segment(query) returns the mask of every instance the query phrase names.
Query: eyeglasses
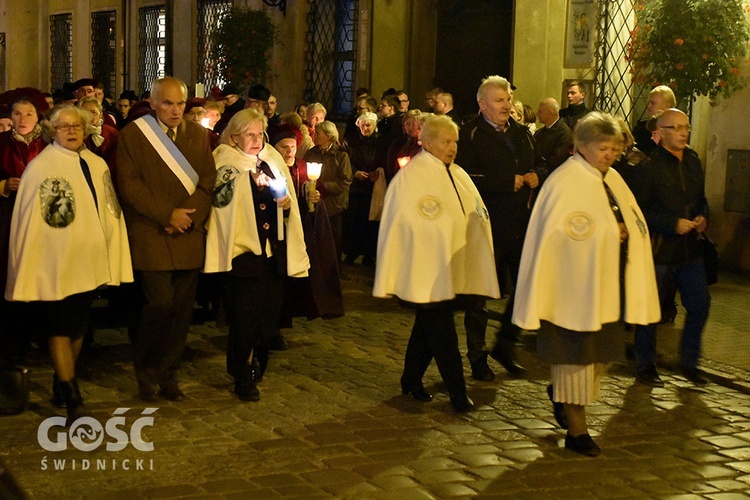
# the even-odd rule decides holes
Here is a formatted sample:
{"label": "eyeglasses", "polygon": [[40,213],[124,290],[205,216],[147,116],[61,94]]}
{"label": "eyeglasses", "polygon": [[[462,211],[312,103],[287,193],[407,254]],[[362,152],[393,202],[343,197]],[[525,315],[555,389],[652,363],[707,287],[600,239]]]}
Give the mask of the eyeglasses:
{"label": "eyeglasses", "polygon": [[691,130],[691,126],[689,125],[672,125],[668,126],[662,126],[659,128],[669,129],[673,129],[678,132],[682,132],[685,131],[690,132]]}
{"label": "eyeglasses", "polygon": [[401,103],[401,104],[410,102],[409,99],[406,99],[402,100],[400,98],[398,102]]}
{"label": "eyeglasses", "polygon": [[55,128],[57,130],[68,131],[72,129],[77,131],[81,131],[84,127],[83,124],[77,123],[78,124],[63,123],[62,124],[56,125]]}

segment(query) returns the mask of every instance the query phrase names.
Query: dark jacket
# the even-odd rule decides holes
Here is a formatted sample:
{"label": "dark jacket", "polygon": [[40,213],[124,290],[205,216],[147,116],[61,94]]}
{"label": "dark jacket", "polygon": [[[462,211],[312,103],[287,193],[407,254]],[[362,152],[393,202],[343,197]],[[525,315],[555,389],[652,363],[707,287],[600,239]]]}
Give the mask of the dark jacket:
{"label": "dark jacket", "polygon": [[332,217],[341,213],[348,208],[349,190],[352,180],[352,170],[349,156],[339,144],[333,144],[327,150],[322,150],[318,145],[306,152],[304,159],[307,162],[315,162],[322,163],[321,175],[317,182],[316,186],[326,207],[328,217]]}
{"label": "dark jacket", "polygon": [[709,210],[704,190],[704,174],[698,155],[691,149],[685,148],[682,161],[660,146],[636,168],[636,173],[630,186],[645,217],[651,234],[655,263],[659,265],[670,265],[690,262],[703,257],[702,245],[695,230],[683,235],[676,234],[677,220],[681,218],[691,220],[700,215],[707,219]]}
{"label": "dark jacket", "polygon": [[456,162],[470,175],[481,195],[489,212],[494,240],[507,241],[524,237],[536,191],[525,185],[518,191],[514,191],[515,176],[533,172],[537,174],[541,185],[547,174],[546,165],[529,130],[509,118],[509,129],[503,133],[497,132],[481,114],[475,119],[465,124],[461,129]]}
{"label": "dark jacket", "polygon": [[586,107],[584,103],[581,103],[576,105],[570,105],[566,108],[560,110],[560,119],[561,117],[572,131],[579,120],[587,114],[593,110]]}
{"label": "dark jacket", "polygon": [[647,155],[649,155],[657,148],[657,144],[651,138],[652,134],[647,127],[648,118],[637,122],[632,131],[635,141],[636,147]]}
{"label": "dark jacket", "polygon": [[547,161],[550,172],[567,160],[572,155],[573,142],[573,138],[571,130],[565,123],[563,119],[559,119],[549,127],[544,127],[537,130],[534,135],[534,138],[542,155]]}
{"label": "dark jacket", "polygon": [[214,132],[220,135],[226,127],[231,119],[237,112],[242,111],[245,107],[245,99],[239,98],[236,102],[231,105],[225,107],[224,111],[221,117],[214,126]]}
{"label": "dark jacket", "polygon": [[367,179],[361,180],[356,178],[356,172],[361,171],[369,173],[375,170],[379,167],[384,167],[385,159],[381,160],[378,149],[379,134],[376,132],[366,137],[358,132],[356,137],[352,137],[346,144],[346,149],[350,159],[352,171],[353,179],[350,189],[350,196],[357,194],[355,193],[365,194],[369,199],[373,189],[373,182]]}

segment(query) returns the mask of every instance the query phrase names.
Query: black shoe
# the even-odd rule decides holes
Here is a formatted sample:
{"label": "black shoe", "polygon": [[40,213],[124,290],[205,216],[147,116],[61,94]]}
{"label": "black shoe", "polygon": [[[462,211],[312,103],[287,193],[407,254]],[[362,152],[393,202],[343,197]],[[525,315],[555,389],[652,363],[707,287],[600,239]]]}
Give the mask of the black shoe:
{"label": "black shoe", "polygon": [[479,381],[492,382],[495,378],[495,374],[490,368],[487,363],[486,356],[471,365],[472,369],[472,378]]}
{"label": "black shoe", "polygon": [[256,384],[256,370],[251,364],[243,367],[240,374],[235,379],[235,392],[240,400],[247,401],[260,401],[260,394]]}
{"label": "black shoe", "polygon": [[268,349],[271,351],[284,351],[289,349],[289,345],[283,336],[279,333],[271,338],[268,345]]}
{"label": "black shoe", "polygon": [[167,400],[169,401],[178,402],[185,400],[185,395],[178,386],[177,383],[173,382],[171,383],[160,386],[160,390],[159,394]]}
{"label": "black shoe", "polygon": [[497,347],[491,351],[489,355],[503,366],[510,375],[515,378],[519,378],[526,374],[526,369],[515,361],[513,352],[506,352],[509,350],[499,349]]}
{"label": "black shoe", "polygon": [[90,415],[83,405],[82,397],[75,377],[69,381],[60,381],[58,382],[60,390],[65,402],[67,414],[66,427],[70,427],[78,418]]}
{"label": "black shoe", "polygon": [[468,396],[465,392],[460,393],[450,393],[449,395],[451,404],[457,412],[466,412],[470,410],[474,407],[474,403]]}
{"label": "black shoe", "polygon": [[416,385],[408,386],[402,378],[401,383],[402,392],[404,395],[411,394],[413,398],[419,401],[428,402],[432,401],[433,396],[427,392],[423,385],[421,381]]}
{"label": "black shoe", "polygon": [[708,384],[709,382],[697,368],[682,368],[682,375],[689,381],[696,385],[703,386]]}
{"label": "black shoe", "polygon": [[54,376],[53,374],[52,395],[50,402],[52,405],[58,408],[66,408],[66,403],[60,386],[60,382],[56,374]]}
{"label": "black shoe", "polygon": [[664,387],[664,383],[654,368],[646,371],[637,373],[636,378],[636,382],[652,387]]}
{"label": "black shoe", "polygon": [[553,413],[556,421],[561,428],[566,430],[569,428],[568,423],[567,416],[565,412],[563,403],[553,401],[553,386],[548,384],[547,389],[547,393],[550,400],[553,404]]}
{"label": "black shoe", "polygon": [[576,437],[571,436],[568,432],[565,439],[565,448],[566,448],[577,453],[592,457],[600,456],[601,450],[597,444],[593,440],[589,434],[582,434]]}

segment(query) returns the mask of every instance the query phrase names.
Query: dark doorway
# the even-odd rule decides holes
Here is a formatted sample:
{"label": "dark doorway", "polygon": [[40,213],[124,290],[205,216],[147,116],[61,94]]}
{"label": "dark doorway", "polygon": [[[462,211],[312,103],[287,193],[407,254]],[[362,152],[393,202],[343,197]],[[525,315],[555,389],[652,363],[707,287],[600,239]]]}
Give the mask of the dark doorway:
{"label": "dark doorway", "polygon": [[513,0],[439,0],[438,22],[436,52],[435,84],[453,95],[455,106],[461,116],[475,113],[478,109],[476,101],[476,92],[481,80],[486,76],[496,74],[511,79],[512,44],[513,36]]}

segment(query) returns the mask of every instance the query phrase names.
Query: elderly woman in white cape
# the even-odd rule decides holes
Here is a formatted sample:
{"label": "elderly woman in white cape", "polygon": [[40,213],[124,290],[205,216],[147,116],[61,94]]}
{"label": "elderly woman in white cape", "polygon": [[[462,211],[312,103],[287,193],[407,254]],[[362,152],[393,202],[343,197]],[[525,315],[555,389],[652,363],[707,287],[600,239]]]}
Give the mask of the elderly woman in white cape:
{"label": "elderly woman in white cape", "polygon": [[611,166],[622,150],[622,135],[618,123],[609,115],[594,111],[578,122],[574,134],[575,155],[555,170],[542,187],[531,217],[524,245],[517,286],[513,322],[525,330],[538,330],[537,347],[540,357],[551,363],[552,385],[547,388],[558,424],[567,429],[565,448],[589,456],[599,455],[600,449],[588,433],[585,416],[585,406],[597,400],[600,394],[600,377],[608,363],[623,360],[622,321],[632,324],[649,324],[659,320],[660,313],[649,234],[643,215],[634,197],[621,177]]}
{"label": "elderly woman in white cape", "polygon": [[457,411],[467,411],[474,405],[467,395],[462,363],[452,311],[460,307],[461,297],[471,295],[499,298],[499,288],[495,270],[489,217],[483,201],[467,173],[453,162],[457,151],[458,128],[448,116],[431,116],[424,121],[422,132],[423,151],[415,156],[393,179],[386,194],[378,242],[378,255],[373,295],[377,297],[395,296],[416,309],[416,317],[405,356],[404,371],[401,380],[402,392],[422,401],[429,401],[433,398],[424,388],[422,378],[433,357],[448,388],[451,403]]}
{"label": "elderly woman in white cape", "polygon": [[[281,155],[264,141],[266,118],[253,109],[246,109],[234,115],[222,134],[220,146],[214,151],[217,174],[212,209],[208,225],[204,273],[224,273],[224,295],[229,327],[227,351],[227,371],[235,380],[235,394],[244,401],[257,401],[261,398],[256,384],[265,369],[268,357],[268,340],[277,332],[282,301],[283,276],[300,277],[307,276],[310,265],[305,246],[299,210],[291,177]],[[270,188],[272,179],[284,179],[287,194],[276,196]],[[278,210],[284,210],[283,227],[278,227]]]}
{"label": "elderly woman in white cape", "polygon": [[67,408],[67,425],[86,413],[75,375],[75,365],[82,346],[83,335],[88,327],[89,313],[95,290],[103,285],[114,285],[134,281],[125,223],[112,183],[110,172],[104,160],[91,152],[83,146],[84,134],[92,118],[88,112],[70,105],[60,105],[51,110],[50,118],[42,123],[45,135],[54,139],[27,167],[21,178],[12,219],[6,300],[34,302],[35,312],[49,338],[49,351],[55,371],[53,386],[53,404]]}

